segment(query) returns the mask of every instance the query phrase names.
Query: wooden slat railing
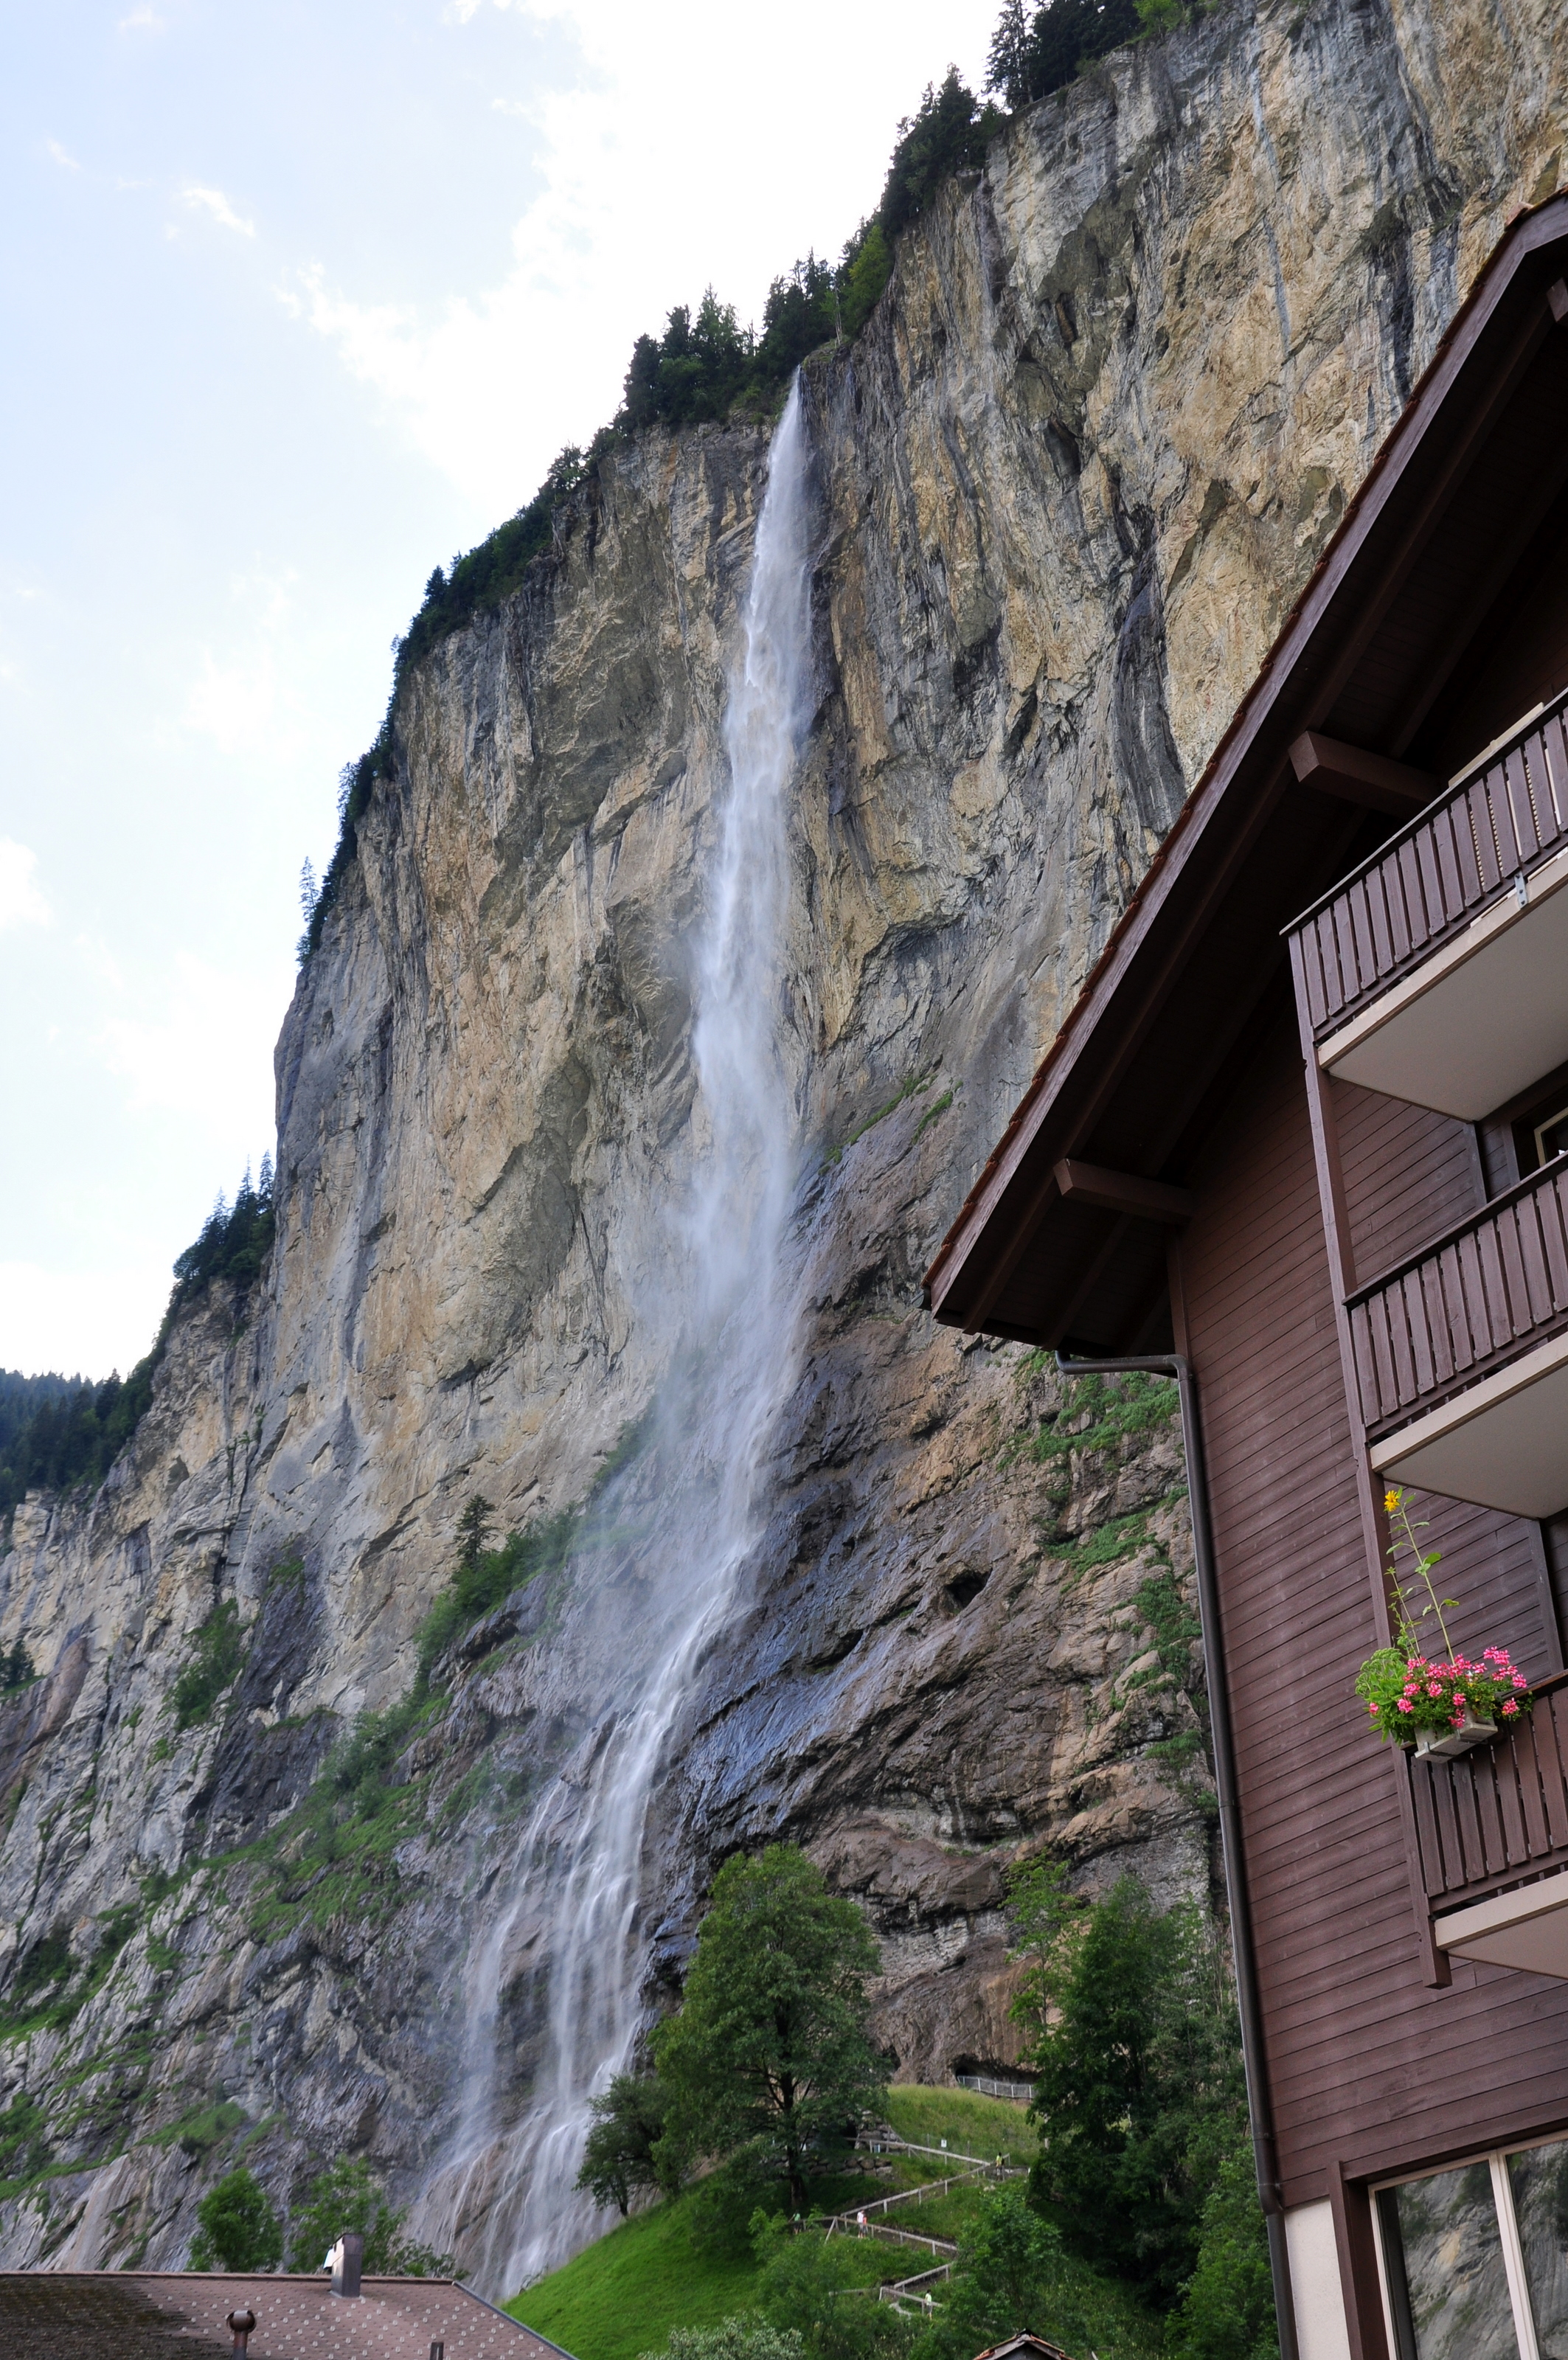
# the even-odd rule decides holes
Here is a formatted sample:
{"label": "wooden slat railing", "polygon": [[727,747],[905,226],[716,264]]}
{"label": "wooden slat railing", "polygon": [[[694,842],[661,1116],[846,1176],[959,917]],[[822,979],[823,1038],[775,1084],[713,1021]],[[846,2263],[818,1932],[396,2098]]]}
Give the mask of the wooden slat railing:
{"label": "wooden slat railing", "polygon": [[1568,1325],[1568,1157],[1560,1157],[1347,1299],[1364,1422],[1373,1433],[1453,1395]]}
{"label": "wooden slat railing", "polygon": [[1289,931],[1300,940],[1309,1011],[1316,1039],[1324,1038],[1501,894],[1541,856],[1568,844],[1568,696],[1567,691],[1390,839],[1381,850],[1304,914]]}
{"label": "wooden slat railing", "polygon": [[1505,1735],[1456,1759],[1434,1762],[1411,1756],[1409,1766],[1420,1866],[1428,1901],[1453,1906],[1525,1880],[1547,1867],[1568,1867],[1568,1672],[1538,1684],[1533,1711]]}

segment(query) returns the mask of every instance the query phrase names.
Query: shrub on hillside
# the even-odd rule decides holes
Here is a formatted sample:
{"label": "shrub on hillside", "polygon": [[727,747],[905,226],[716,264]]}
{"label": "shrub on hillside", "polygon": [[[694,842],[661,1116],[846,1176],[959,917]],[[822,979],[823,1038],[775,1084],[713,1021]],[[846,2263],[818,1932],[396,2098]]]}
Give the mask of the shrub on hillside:
{"label": "shrub on hillside", "polygon": [[757,2313],[737,2314],[709,2328],[674,2328],[662,2352],[641,2355],[641,2360],[802,2360],[802,2340],[797,2333],[777,2330]]}

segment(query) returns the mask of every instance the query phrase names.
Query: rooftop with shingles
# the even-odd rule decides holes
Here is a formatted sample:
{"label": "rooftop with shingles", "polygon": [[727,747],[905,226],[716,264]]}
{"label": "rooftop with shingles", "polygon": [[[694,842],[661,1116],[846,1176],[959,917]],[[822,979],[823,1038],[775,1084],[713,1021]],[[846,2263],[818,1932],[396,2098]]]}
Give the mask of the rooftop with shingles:
{"label": "rooftop with shingles", "polygon": [[334,2295],[325,2276],[244,2276],[129,2272],[81,2273],[0,2272],[0,2354],[12,2360],[198,2360],[199,2353],[231,2350],[228,2312],[247,2306],[258,2322],[249,2340],[249,2360],[429,2360],[432,2343],[444,2344],[444,2360],[561,2360],[558,2348],[449,2280],[366,2278],[358,2299]]}

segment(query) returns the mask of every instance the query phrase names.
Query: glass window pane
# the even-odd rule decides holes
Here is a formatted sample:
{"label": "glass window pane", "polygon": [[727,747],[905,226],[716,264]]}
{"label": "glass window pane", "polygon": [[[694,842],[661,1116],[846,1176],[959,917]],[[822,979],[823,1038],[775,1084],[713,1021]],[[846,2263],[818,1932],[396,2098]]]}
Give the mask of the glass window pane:
{"label": "glass window pane", "polygon": [[1508,2158],[1508,2172],[1518,2218],[1526,2276],[1541,2360],[1568,2360],[1568,2140],[1526,2150]]}
{"label": "glass window pane", "polygon": [[1393,2191],[1417,2360],[1519,2360],[1489,2166],[1483,2162],[1402,2185]]}

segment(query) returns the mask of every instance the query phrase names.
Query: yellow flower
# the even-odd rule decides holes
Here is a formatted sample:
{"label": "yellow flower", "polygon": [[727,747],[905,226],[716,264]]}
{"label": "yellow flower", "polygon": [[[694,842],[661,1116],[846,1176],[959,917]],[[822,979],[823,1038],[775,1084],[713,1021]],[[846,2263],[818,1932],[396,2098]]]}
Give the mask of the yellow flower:
{"label": "yellow flower", "polygon": [[1385,1502],[1386,1513],[1394,1514],[1399,1507],[1401,1496],[1399,1490],[1390,1489],[1386,1492]]}

